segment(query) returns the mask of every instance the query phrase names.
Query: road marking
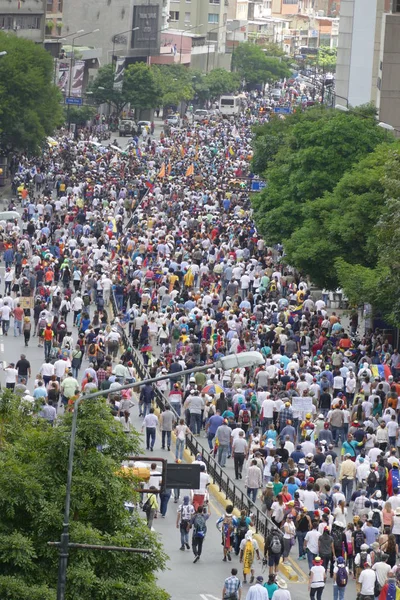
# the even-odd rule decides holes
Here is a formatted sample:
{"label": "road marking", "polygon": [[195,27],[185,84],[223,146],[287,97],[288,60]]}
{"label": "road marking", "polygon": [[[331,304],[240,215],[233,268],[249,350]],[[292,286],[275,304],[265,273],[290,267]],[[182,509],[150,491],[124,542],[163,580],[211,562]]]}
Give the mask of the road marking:
{"label": "road marking", "polygon": [[0,351],[3,352],[4,352],[4,345],[2,342],[0,345]]}
{"label": "road marking", "polygon": [[203,600],[218,600],[220,599],[214,596],[215,595],[207,594],[200,594],[200,596],[202,599]]}

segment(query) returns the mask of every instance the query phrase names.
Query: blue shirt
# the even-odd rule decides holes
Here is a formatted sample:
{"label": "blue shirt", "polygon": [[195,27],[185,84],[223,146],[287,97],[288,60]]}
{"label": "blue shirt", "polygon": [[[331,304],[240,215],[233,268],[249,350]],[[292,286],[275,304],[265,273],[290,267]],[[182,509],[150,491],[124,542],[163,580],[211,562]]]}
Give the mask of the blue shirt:
{"label": "blue shirt", "polygon": [[33,397],[36,399],[42,397],[47,397],[47,393],[46,389],[42,386],[37,388],[36,388],[33,393]]}
{"label": "blue shirt", "polygon": [[208,420],[209,427],[208,429],[208,433],[216,435],[215,434],[218,428],[223,422],[224,420],[221,415],[212,415]]}

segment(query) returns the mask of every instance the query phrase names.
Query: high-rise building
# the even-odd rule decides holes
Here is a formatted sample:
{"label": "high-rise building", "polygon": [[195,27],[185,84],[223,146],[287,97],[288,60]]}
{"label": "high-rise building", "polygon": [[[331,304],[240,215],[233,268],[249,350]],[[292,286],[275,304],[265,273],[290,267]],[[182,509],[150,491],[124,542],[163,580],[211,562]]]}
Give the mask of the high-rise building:
{"label": "high-rise building", "polygon": [[46,0],[9,0],[7,1],[3,0],[0,4],[0,29],[9,33],[13,33],[18,37],[22,37],[38,43],[43,43],[45,36]]}
{"label": "high-rise building", "polygon": [[102,49],[102,64],[111,63],[113,55],[126,57],[128,62],[141,61],[147,60],[151,55],[159,53],[161,34],[161,30],[168,26],[167,19],[167,7],[170,0],[84,0],[70,0],[64,2],[63,15],[63,26],[62,33],[66,35],[75,31],[82,30],[89,32],[99,28],[99,31],[84,37],[83,42]]}
{"label": "high-rise building", "polygon": [[379,120],[400,130],[400,0],[341,0],[338,51],[336,77],[336,104],[347,106],[356,106],[372,102],[377,107]]}

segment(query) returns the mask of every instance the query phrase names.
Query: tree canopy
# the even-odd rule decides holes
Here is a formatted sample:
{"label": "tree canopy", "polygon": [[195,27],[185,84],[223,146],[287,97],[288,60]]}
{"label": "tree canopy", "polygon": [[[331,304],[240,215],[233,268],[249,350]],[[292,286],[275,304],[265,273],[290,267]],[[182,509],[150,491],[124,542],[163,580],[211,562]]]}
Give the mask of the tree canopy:
{"label": "tree canopy", "polygon": [[355,114],[329,110],[322,107],[317,107],[288,117],[283,125],[267,124],[256,131],[254,165],[260,175],[267,180],[267,186],[261,193],[256,195],[253,201],[256,220],[260,231],[268,243],[273,244],[280,242],[286,244],[296,230],[302,226],[306,217],[306,211],[316,199],[322,197],[325,192],[332,192],[344,173],[387,138],[386,132],[378,127],[375,118],[363,118]]}
{"label": "tree canopy", "polygon": [[51,55],[39,45],[27,40],[0,32],[0,46],[2,51],[6,51],[7,55],[0,57],[0,140],[2,149],[5,153],[14,150],[22,150],[34,153],[38,152],[46,137],[54,132],[54,129],[63,123],[63,112],[61,104],[61,94],[53,82],[53,63]]}
{"label": "tree canopy", "polygon": [[[111,414],[104,400],[82,402],[79,413],[71,502],[71,541],[75,542],[145,548],[153,549],[150,555],[81,550],[71,550],[67,578],[67,599],[94,600],[130,600],[134,598],[141,600],[167,600],[168,594],[156,586],[154,572],[165,567],[165,556],[156,537],[146,526],[139,514],[129,515],[123,503],[134,498],[131,480],[118,474],[121,462],[127,455],[138,453],[140,445],[138,435],[127,436]],[[53,428],[21,409],[18,399],[7,390],[0,397],[0,596],[9,600],[54,600],[57,577],[58,552],[47,545],[47,541],[58,541],[62,529],[67,467],[67,461],[72,415],[67,413],[62,419],[59,426]]]}
{"label": "tree canopy", "polygon": [[249,42],[245,42],[239,44],[234,50],[232,57],[232,68],[239,73],[240,77],[245,80],[247,84],[253,85],[260,84],[264,84],[269,81],[279,80],[290,76],[291,72],[287,65],[278,58],[269,56],[258,46]]}

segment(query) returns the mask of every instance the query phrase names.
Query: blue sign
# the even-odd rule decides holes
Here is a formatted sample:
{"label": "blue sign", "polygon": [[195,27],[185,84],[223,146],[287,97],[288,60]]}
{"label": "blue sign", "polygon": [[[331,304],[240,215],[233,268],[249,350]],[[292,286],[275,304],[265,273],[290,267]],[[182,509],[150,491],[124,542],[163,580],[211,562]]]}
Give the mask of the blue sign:
{"label": "blue sign", "polygon": [[66,97],[66,104],[69,105],[78,105],[78,106],[82,105],[82,98],[78,97]]}
{"label": "blue sign", "polygon": [[266,186],[266,182],[261,180],[252,180],[251,183],[251,188],[250,188],[252,192],[258,192],[265,188]]}
{"label": "blue sign", "polygon": [[290,114],[291,112],[291,108],[289,107],[276,106],[275,108],[274,106],[274,113],[279,114]]}

